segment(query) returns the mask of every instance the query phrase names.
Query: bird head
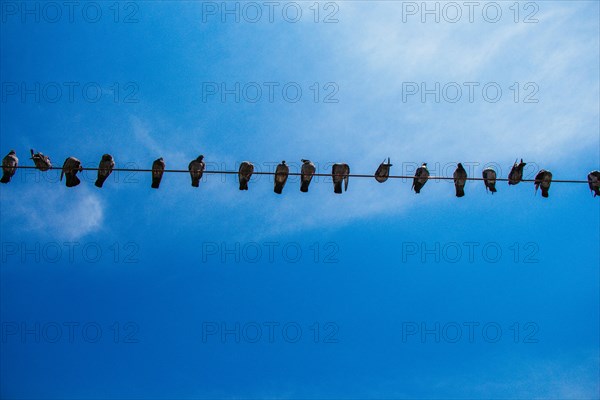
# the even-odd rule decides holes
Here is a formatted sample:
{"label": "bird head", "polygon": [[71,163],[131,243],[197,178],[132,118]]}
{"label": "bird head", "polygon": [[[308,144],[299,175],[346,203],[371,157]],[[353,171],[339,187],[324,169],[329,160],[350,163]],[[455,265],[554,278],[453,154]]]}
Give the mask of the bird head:
{"label": "bird head", "polygon": [[464,169],[462,163],[458,163],[457,166],[459,169]]}
{"label": "bird head", "polygon": [[202,161],[204,159],[204,155],[199,155],[197,158],[198,161]]}
{"label": "bird head", "polygon": [[102,156],[102,160],[105,161],[110,161],[112,158],[112,156],[108,154],[105,154]]}
{"label": "bird head", "polygon": [[281,164],[285,165],[286,163],[286,161],[284,160],[280,162],[282,163]]}
{"label": "bird head", "polygon": [[11,155],[15,155],[17,153],[13,150],[10,150],[9,154]]}

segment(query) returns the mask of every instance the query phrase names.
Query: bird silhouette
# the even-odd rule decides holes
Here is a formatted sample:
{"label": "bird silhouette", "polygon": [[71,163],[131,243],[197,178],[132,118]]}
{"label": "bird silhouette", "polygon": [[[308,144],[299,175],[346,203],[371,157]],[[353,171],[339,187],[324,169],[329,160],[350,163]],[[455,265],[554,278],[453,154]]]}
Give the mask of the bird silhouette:
{"label": "bird silhouette", "polygon": [[52,166],[52,165],[49,157],[40,152],[36,153],[35,154],[33,149],[30,149],[31,154],[31,158],[33,161],[37,169],[41,171],[46,171],[53,167]]}
{"label": "bird silhouette", "polygon": [[166,166],[166,164],[162,157],[160,157],[153,162],[152,167],[152,181],[151,188],[158,189],[160,185]]}
{"label": "bird silhouette", "polygon": [[390,167],[393,165],[390,163],[390,159],[388,156],[387,163],[384,160],[379,166],[374,175],[375,179],[380,183],[382,183],[388,180],[390,172]]}
{"label": "bird silhouette", "polygon": [[196,159],[191,161],[188,166],[188,168],[191,178],[191,185],[194,187],[199,187],[199,183],[203,175],[205,169],[204,156],[200,154]]}
{"label": "bird silhouette", "polygon": [[483,170],[482,174],[484,181],[485,186],[487,191],[489,190],[492,194],[496,192],[497,192],[497,190],[495,186],[496,184],[496,180],[497,176],[495,171],[491,168],[487,168]]}
{"label": "bird silhouette", "polygon": [[97,179],[94,185],[102,189],[104,183],[111,173],[115,165],[113,158],[110,154],[104,154],[101,159],[98,169],[97,174]]}
{"label": "bird silhouette", "polygon": [[600,171],[593,171],[588,174],[588,183],[590,190],[594,193],[594,197],[599,196],[600,196]]}
{"label": "bird silhouette", "polygon": [[0,183],[9,183],[16,172],[18,165],[18,159],[14,150],[10,150],[10,152],[3,158],[2,163],[2,167],[3,175],[0,179]]}
{"label": "bird silhouette", "polygon": [[552,179],[552,173],[549,171],[541,169],[537,174],[534,180],[536,194],[539,187],[541,189],[542,197],[549,198],[549,190]]}
{"label": "bird silhouette", "polygon": [[342,182],[344,182],[344,191],[346,191],[348,186],[349,179],[350,169],[349,165],[344,163],[337,163],[332,166],[332,175],[334,187],[334,193],[338,194],[342,194]]}
{"label": "bird silhouette", "polygon": [[415,193],[419,194],[421,190],[426,183],[428,179],[429,176],[429,172],[427,168],[427,163],[424,162],[421,167],[417,168],[414,179],[413,180],[412,189],[414,189]]}
{"label": "bird silhouette", "polygon": [[248,190],[248,183],[254,171],[254,167],[252,163],[245,161],[240,164],[238,175],[239,177],[239,190]]}
{"label": "bird silhouette", "polygon": [[300,192],[308,192],[308,189],[314,174],[315,174],[316,170],[315,166],[310,160],[302,159],[303,164],[301,168],[301,183]]}
{"label": "bird silhouette", "polygon": [[515,185],[522,181],[523,174],[523,170],[526,165],[527,164],[523,162],[523,159],[521,159],[520,163],[515,162],[511,169],[509,173],[508,180],[509,178],[508,184],[511,185]]}
{"label": "bird silhouette", "polygon": [[464,188],[466,183],[467,177],[467,173],[462,164],[458,163],[453,175],[455,185],[456,193],[456,197],[462,197],[465,195]]}
{"label": "bird silhouette", "polygon": [[282,161],[276,168],[275,176],[274,181],[274,193],[281,194],[284,187],[288,178],[289,171],[289,167],[287,166],[285,161]]}
{"label": "bird silhouette", "polygon": [[80,184],[79,178],[77,177],[77,173],[83,170],[81,163],[77,158],[73,157],[68,157],[65,161],[62,168],[60,180],[62,181],[63,175],[66,177],[66,187],[74,187]]}

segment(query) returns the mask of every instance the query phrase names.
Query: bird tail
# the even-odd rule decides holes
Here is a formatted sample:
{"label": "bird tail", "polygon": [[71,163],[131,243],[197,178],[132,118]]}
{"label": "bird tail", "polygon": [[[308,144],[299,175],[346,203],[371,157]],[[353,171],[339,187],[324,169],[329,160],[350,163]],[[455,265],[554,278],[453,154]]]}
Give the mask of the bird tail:
{"label": "bird tail", "polygon": [[340,181],[341,182],[336,182],[334,186],[334,193],[339,194],[343,193],[342,192],[342,182]]}
{"label": "bird tail", "polygon": [[160,178],[152,178],[152,181],[151,188],[158,189],[160,184],[161,180]]}
{"label": "bird tail", "polygon": [[456,197],[463,197],[465,195],[464,188],[465,187],[456,187]]}
{"label": "bird tail", "polygon": [[0,183],[9,183],[11,179],[11,176],[8,174],[3,174],[2,178],[0,179]]}
{"label": "bird tail", "polygon": [[498,191],[497,190],[495,187],[495,184],[489,184],[489,189],[491,193],[492,191],[492,194]]}
{"label": "bird tail", "polygon": [[549,193],[548,189],[542,188],[541,187],[542,197],[547,198],[549,197]]}
{"label": "bird tail", "polygon": [[248,190],[248,181],[244,179],[240,180],[239,190]]}
{"label": "bird tail", "polygon": [[74,174],[66,174],[66,186],[69,187],[74,187],[80,184],[80,179]]}
{"label": "bird tail", "polygon": [[283,185],[279,183],[276,183],[274,188],[274,192],[278,194],[282,194]]}
{"label": "bird tail", "polygon": [[419,194],[421,189],[421,186],[417,184],[415,184],[414,183],[413,188],[416,194]]}
{"label": "bird tail", "polygon": [[199,187],[199,183],[200,179],[198,178],[192,178],[192,183],[190,184],[194,187]]}
{"label": "bird tail", "polygon": [[599,196],[600,196],[600,188],[595,188],[594,191],[594,197]]}
{"label": "bird tail", "polygon": [[301,184],[300,192],[308,192],[308,190],[310,182],[306,181],[303,181]]}
{"label": "bird tail", "polygon": [[102,188],[103,186],[104,180],[105,182],[106,177],[98,177],[96,181],[95,182],[95,186],[99,188]]}

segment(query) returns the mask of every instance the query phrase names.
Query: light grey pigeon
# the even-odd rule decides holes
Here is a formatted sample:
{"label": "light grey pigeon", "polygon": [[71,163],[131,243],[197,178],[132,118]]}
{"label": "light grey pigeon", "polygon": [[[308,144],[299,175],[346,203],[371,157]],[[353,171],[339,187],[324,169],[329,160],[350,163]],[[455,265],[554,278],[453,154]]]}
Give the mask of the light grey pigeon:
{"label": "light grey pigeon", "polygon": [[166,166],[166,164],[162,157],[160,157],[153,162],[152,167],[152,181],[151,188],[158,189],[160,185]]}
{"label": "light grey pigeon", "polygon": [[487,169],[484,169],[482,175],[484,180],[485,188],[486,186],[486,191],[489,190],[492,194],[496,192],[497,192],[497,190],[495,186],[497,177],[496,173],[493,169],[489,168],[485,168]]}
{"label": "light grey pigeon", "polygon": [[521,159],[520,163],[515,162],[509,173],[508,180],[509,185],[515,185],[522,181],[523,174],[523,170],[526,164],[526,163],[523,162],[523,159]]}
{"label": "light grey pigeon", "polygon": [[191,161],[188,166],[188,168],[191,178],[191,185],[194,187],[199,187],[199,183],[203,175],[205,169],[204,156],[200,154],[196,159]]}
{"label": "light grey pigeon", "polygon": [[412,189],[418,194],[426,183],[430,175],[428,170],[427,167],[427,163],[424,162],[421,167],[417,168],[414,179],[413,180]]}
{"label": "light grey pigeon", "polygon": [[15,173],[18,166],[18,159],[14,150],[10,150],[10,152],[3,158],[2,163],[3,176],[0,180],[1,183],[9,183],[12,177]]}
{"label": "light grey pigeon", "polygon": [[594,193],[594,197],[599,196],[600,196],[600,171],[593,171],[588,174],[588,182],[590,190]]}
{"label": "light grey pigeon", "polygon": [[308,192],[308,189],[313,176],[315,174],[316,170],[315,166],[310,160],[302,159],[303,164],[301,168],[301,183],[300,192]]}
{"label": "light grey pigeon", "polygon": [[289,167],[287,166],[285,161],[282,161],[276,168],[274,182],[274,193],[281,194],[284,187],[288,178],[289,171]]}
{"label": "light grey pigeon", "polygon": [[552,173],[549,171],[541,169],[538,173],[534,180],[535,190],[536,194],[539,187],[542,193],[542,197],[548,198],[550,194],[548,194],[550,186],[552,179]]}
{"label": "light grey pigeon", "polygon": [[332,175],[334,187],[334,193],[338,194],[342,194],[342,181],[344,181],[344,191],[346,191],[348,186],[349,179],[350,169],[349,165],[344,163],[337,163],[332,166]]}
{"label": "light grey pigeon", "polygon": [[462,197],[465,195],[464,188],[466,183],[467,177],[467,173],[462,164],[458,163],[453,175],[455,185],[456,193],[456,197]]}
{"label": "light grey pigeon", "polygon": [[112,172],[115,164],[113,157],[109,154],[104,154],[101,159],[98,169],[97,174],[97,179],[94,186],[101,188],[103,187],[103,184]]}
{"label": "light grey pigeon", "polygon": [[245,161],[240,164],[238,175],[239,177],[239,190],[248,190],[248,183],[254,171],[254,167],[252,163]]}
{"label": "light grey pigeon", "polygon": [[49,157],[40,152],[36,153],[35,154],[33,149],[30,149],[31,154],[31,158],[33,161],[37,169],[41,171],[48,171],[52,166],[51,162]]}
{"label": "light grey pigeon", "polygon": [[388,156],[387,163],[383,161],[379,166],[376,171],[374,176],[376,180],[380,183],[386,182],[389,177],[390,171],[390,167],[393,165],[390,163],[390,159]]}
{"label": "light grey pigeon", "polygon": [[77,158],[73,157],[68,157],[65,161],[62,168],[60,179],[62,182],[63,175],[66,176],[66,187],[74,187],[80,184],[79,178],[77,177],[77,173],[83,170],[81,163]]}

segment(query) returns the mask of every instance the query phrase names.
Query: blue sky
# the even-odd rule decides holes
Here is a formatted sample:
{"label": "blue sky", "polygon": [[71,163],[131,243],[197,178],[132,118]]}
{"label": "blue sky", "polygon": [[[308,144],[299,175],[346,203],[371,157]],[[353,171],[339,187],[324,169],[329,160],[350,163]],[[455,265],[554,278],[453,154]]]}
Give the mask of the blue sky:
{"label": "blue sky", "polygon": [[[351,178],[348,192],[335,196],[330,180],[316,177],[308,193],[300,193],[298,180],[291,177],[281,196],[274,194],[269,176],[254,176],[246,193],[238,190],[235,176],[206,175],[198,189],[191,187],[188,174],[166,174],[159,190],[152,190],[148,173],[113,173],[101,190],[94,186],[94,173],[83,173],[81,186],[67,190],[56,174],[22,170],[0,190],[1,268],[0,397],[13,399],[54,398],[599,398],[599,204],[584,184],[552,183],[549,200],[534,194],[533,183],[498,184],[498,194],[487,195],[482,182],[468,182],[465,198],[457,199],[451,182],[429,181],[419,196],[410,191],[410,182]],[[348,162],[353,173],[373,173],[384,157],[391,157],[393,174],[410,174],[425,160],[433,175],[450,175],[459,161],[476,177],[490,163],[505,178],[516,157],[529,162],[524,174],[531,179],[539,168],[552,170],[555,179],[586,179],[587,172],[600,168],[599,4],[592,1],[479,3],[470,22],[467,8],[459,3],[461,19],[439,2],[440,18],[423,13],[420,2],[278,2],[270,23],[267,6],[257,2],[262,17],[256,22],[251,3],[227,2],[227,7],[240,9],[239,22],[223,11],[223,2],[141,2],[76,4],[71,22],[67,7],[58,3],[60,15],[43,3],[18,3],[2,2],[0,154],[15,149],[22,165],[31,165],[30,147],[49,155],[57,167],[70,155],[95,168],[103,153],[113,154],[118,167],[148,168],[161,155],[169,168],[185,169],[190,160],[203,153],[209,169],[235,170],[241,161],[250,160],[260,172],[285,159],[295,173],[304,157],[327,173],[334,162]],[[406,93],[410,86],[432,90],[439,82],[440,96]],[[219,91],[240,84],[240,101]],[[294,103],[284,87],[301,88],[302,96]],[[206,90],[209,86],[220,90],[212,97]],[[496,87],[502,94],[492,103]],[[463,97],[454,100],[457,86]]]}

